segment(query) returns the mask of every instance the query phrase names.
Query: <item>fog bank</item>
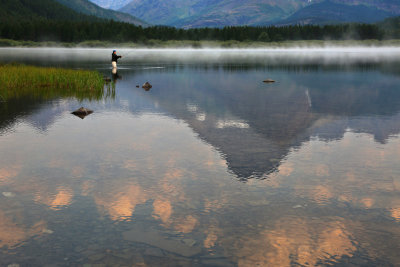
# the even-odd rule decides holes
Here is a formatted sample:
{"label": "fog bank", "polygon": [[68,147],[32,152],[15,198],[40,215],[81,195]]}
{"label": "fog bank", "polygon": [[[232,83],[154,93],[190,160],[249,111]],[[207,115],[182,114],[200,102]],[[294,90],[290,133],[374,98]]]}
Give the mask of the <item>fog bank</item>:
{"label": "fog bank", "polygon": [[[119,64],[133,64],[141,62],[174,63],[233,63],[237,62],[248,63],[289,64],[343,64],[366,63],[395,62],[400,61],[400,47],[331,47],[319,48],[311,47],[309,48],[279,48],[257,49],[217,49],[213,48],[195,49],[180,49],[176,48],[162,49],[120,49],[116,52],[123,57]],[[96,48],[0,48],[0,63],[17,62],[59,62],[65,60],[76,62],[86,62],[105,63],[110,61],[112,49]]]}

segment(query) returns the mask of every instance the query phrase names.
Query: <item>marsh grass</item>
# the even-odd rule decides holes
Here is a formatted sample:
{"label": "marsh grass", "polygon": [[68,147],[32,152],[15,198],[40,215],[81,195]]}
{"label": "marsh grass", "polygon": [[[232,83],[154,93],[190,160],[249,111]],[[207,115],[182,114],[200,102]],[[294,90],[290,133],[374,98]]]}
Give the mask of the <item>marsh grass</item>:
{"label": "marsh grass", "polygon": [[29,96],[37,98],[48,99],[59,97],[74,97],[79,100],[88,99],[102,99],[104,91],[104,83],[102,75],[96,71],[64,69],[58,68],[50,68],[38,67],[15,64],[9,64],[5,65],[0,65],[0,99],[4,101],[11,98],[16,98],[25,96]]}

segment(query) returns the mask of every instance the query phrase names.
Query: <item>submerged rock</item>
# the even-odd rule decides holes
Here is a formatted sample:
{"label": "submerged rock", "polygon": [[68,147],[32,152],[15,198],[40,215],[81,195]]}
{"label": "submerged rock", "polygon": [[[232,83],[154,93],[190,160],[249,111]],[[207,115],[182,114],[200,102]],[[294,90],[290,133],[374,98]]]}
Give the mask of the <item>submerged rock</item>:
{"label": "submerged rock", "polygon": [[15,193],[11,192],[3,192],[3,194],[2,192],[3,196],[8,197],[15,197]]}
{"label": "submerged rock", "polygon": [[267,79],[262,82],[267,83],[273,83],[277,81],[271,79]]}
{"label": "submerged rock", "polygon": [[136,88],[139,88],[141,86],[137,85],[136,84]]}
{"label": "submerged rock", "polygon": [[81,118],[82,119],[83,119],[88,115],[93,113],[93,111],[89,109],[87,109],[83,107],[79,108],[71,113]]}
{"label": "submerged rock", "polygon": [[196,243],[196,241],[192,239],[183,239],[182,242],[187,245],[191,247],[195,245]]}
{"label": "submerged rock", "polygon": [[102,259],[107,255],[103,254],[96,254],[88,256],[88,259],[91,261],[97,261]]}
{"label": "submerged rock", "polygon": [[202,260],[202,264],[205,265],[209,266],[222,267],[231,267],[235,266],[235,265],[231,263],[226,259],[210,259],[208,260]]}
{"label": "submerged rock", "polygon": [[133,254],[129,252],[120,253],[116,252],[111,254],[113,255],[112,256],[120,258],[127,260],[131,259],[133,256]]}
{"label": "submerged rock", "polygon": [[43,229],[42,232],[46,234],[52,234],[55,232],[49,229]]}
{"label": "submerged rock", "polygon": [[145,255],[159,257],[163,257],[164,255],[164,254],[161,249],[157,248],[147,248],[144,252]]}
{"label": "submerged rock", "polygon": [[143,89],[148,90],[153,87],[152,86],[149,82],[147,82],[143,84],[142,87]]}
{"label": "submerged rock", "polygon": [[129,231],[123,232],[122,235],[124,240],[146,244],[156,248],[186,257],[191,257],[201,252],[201,247],[193,244],[193,246],[189,246],[178,240],[174,240],[166,238],[163,232],[155,229],[146,229],[138,227],[139,228],[134,228]]}

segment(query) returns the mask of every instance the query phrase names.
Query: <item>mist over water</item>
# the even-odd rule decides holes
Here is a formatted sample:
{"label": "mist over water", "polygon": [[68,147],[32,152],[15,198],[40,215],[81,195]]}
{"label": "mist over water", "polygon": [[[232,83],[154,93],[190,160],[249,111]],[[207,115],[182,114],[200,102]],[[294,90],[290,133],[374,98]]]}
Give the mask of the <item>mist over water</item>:
{"label": "mist over water", "polygon": [[[366,63],[395,62],[399,60],[400,56],[400,48],[396,47],[333,47],[317,48],[312,47],[308,48],[285,48],[255,49],[183,49],[119,49],[117,53],[124,57],[120,60],[124,64],[139,63],[143,62],[148,63],[233,63],[249,63],[280,64],[284,63],[293,64],[313,63],[322,64],[345,64]],[[112,49],[86,48],[77,49],[61,48],[0,48],[0,59],[2,62],[19,61],[26,62],[68,64],[72,62],[109,62]]]}
{"label": "mist over water", "polygon": [[[0,264],[79,266],[86,264],[167,266],[314,266],[322,265],[399,266],[400,232],[400,167],[400,48],[356,48],[227,50],[219,49],[123,49],[116,51],[122,55],[117,74],[112,74],[109,49],[0,49],[0,62],[18,62],[37,65],[94,69],[113,80],[101,100],[89,101],[70,98],[42,99],[38,96],[27,96],[0,103]],[[82,106],[95,110],[93,114],[81,119],[69,113]],[[153,86],[149,91],[140,87],[148,80]],[[275,83],[262,83],[267,78],[275,79]]]}

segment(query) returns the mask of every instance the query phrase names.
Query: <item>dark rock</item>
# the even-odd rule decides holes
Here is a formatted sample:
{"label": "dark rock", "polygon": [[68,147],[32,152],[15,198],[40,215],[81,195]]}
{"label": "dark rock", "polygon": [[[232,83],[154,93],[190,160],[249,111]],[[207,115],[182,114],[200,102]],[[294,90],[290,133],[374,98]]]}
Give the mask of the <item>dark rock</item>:
{"label": "dark rock", "polygon": [[142,87],[142,88],[146,90],[147,89],[148,90],[153,87],[152,86],[149,82],[147,82],[143,84]]}
{"label": "dark rock", "polygon": [[105,254],[93,254],[95,255],[91,255],[87,258],[92,261],[97,261],[103,259],[105,256]]}
{"label": "dark rock", "polygon": [[87,109],[83,107],[79,108],[71,113],[81,118],[82,119],[83,119],[88,115],[93,113],[93,111],[89,109]]}
{"label": "dark rock", "polygon": [[130,253],[113,253],[112,255],[116,257],[121,258],[127,260],[131,259],[132,258],[132,254]]}
{"label": "dark rock", "polygon": [[161,249],[157,248],[149,248],[145,250],[144,253],[146,255],[158,257],[163,257],[164,255]]}
{"label": "dark rock", "polygon": [[174,240],[166,238],[163,232],[155,229],[147,229],[136,227],[128,231],[122,233],[124,240],[125,240],[137,243],[143,243],[159,249],[165,251],[180,255],[186,257],[191,257],[200,253],[201,251],[201,247],[195,245],[191,247],[185,244],[178,240]]}
{"label": "dark rock", "polygon": [[195,245],[196,243],[196,241],[192,239],[182,239],[182,242],[187,245],[191,247]]}
{"label": "dark rock", "polygon": [[141,86],[137,85],[136,84],[136,88],[139,88]]}
{"label": "dark rock", "polygon": [[267,83],[273,83],[276,81],[271,79],[267,79],[262,82]]}
{"label": "dark rock", "polygon": [[229,261],[221,259],[222,260],[204,260],[202,261],[202,265],[208,266],[221,267],[232,267],[235,265],[229,262]]}

